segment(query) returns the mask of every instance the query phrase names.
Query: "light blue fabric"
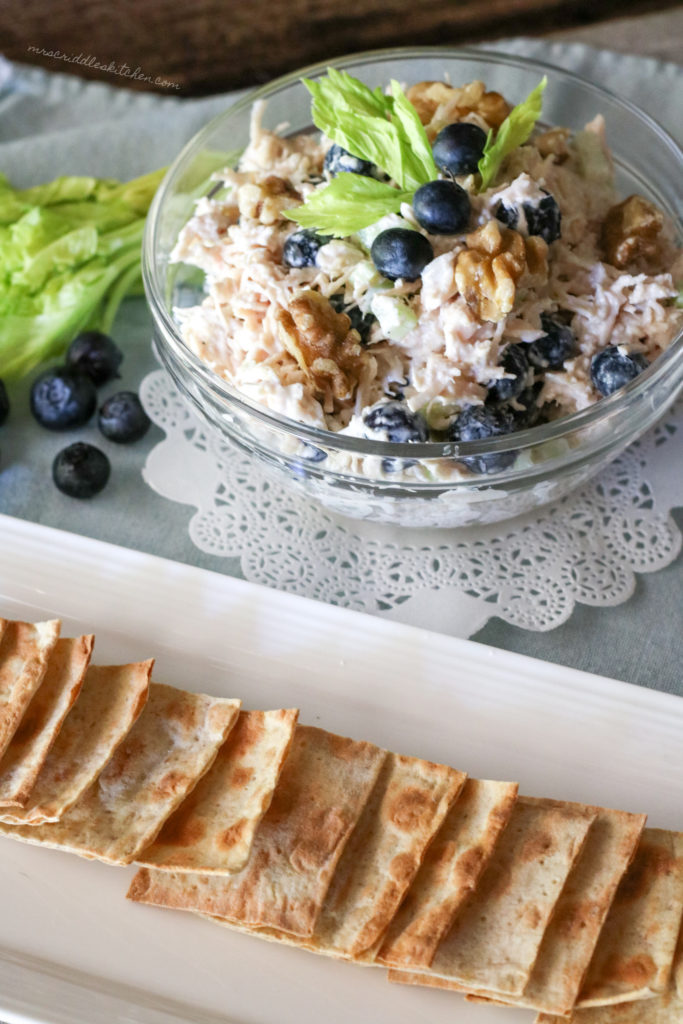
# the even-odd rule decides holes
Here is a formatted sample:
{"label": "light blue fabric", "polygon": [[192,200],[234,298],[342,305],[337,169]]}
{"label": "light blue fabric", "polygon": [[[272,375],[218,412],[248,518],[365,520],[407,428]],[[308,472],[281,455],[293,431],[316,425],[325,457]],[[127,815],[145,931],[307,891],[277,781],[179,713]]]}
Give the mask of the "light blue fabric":
{"label": "light blue fabric", "polygon": [[[94,425],[67,435],[50,434],[37,428],[28,411],[28,382],[23,382],[11,388],[12,415],[0,432],[0,512],[234,575],[241,575],[238,559],[218,559],[204,554],[193,545],[186,530],[191,509],[160,498],[143,483],[140,472],[147,454],[160,438],[156,427],[136,446],[120,446],[104,441]],[[24,187],[65,174],[89,174],[127,179],[165,165],[208,119],[224,110],[236,94],[191,100],[140,93],[2,62],[0,66],[0,169],[14,183]],[[495,646],[683,695],[681,607],[683,603],[683,560],[664,571],[639,577],[635,595],[625,604],[608,610],[578,606],[568,623],[549,633],[531,633],[493,619],[474,638]],[[573,70],[637,102],[673,133],[681,134],[680,104],[683,70],[676,65],[600,51],[581,45],[518,39],[495,44],[492,48],[535,57]],[[50,469],[55,453],[75,438],[95,441],[109,453],[113,469],[109,487],[91,502],[76,502],[60,494],[51,483]],[[149,345],[150,319],[143,299],[125,302],[113,331],[126,356],[121,379],[101,389],[101,399],[121,388],[136,389],[143,376],[155,366]]]}

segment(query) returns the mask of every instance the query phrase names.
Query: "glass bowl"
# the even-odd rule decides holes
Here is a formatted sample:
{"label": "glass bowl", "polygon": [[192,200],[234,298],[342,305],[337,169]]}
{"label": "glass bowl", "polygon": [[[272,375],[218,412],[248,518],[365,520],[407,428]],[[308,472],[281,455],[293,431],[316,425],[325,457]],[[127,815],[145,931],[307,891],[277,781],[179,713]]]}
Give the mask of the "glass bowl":
{"label": "glass bowl", "polygon": [[[683,152],[655,121],[630,103],[570,73],[536,61],[477,50],[424,48],[368,52],[316,65],[281,78],[243,98],[199,132],[172,164],[155,198],[148,217],[143,254],[143,278],[155,325],[155,350],[181,393],[190,400],[209,426],[270,469],[281,483],[287,482],[329,508],[351,517],[416,527],[454,527],[503,520],[559,498],[596,473],[653,424],[673,402],[683,383],[683,334],[628,386],[588,408],[547,424],[488,441],[397,444],[346,436],[294,421],[248,398],[216,374],[185,345],[174,318],[174,308],[202,302],[203,273],[168,259],[181,229],[192,214],[195,199],[216,187],[210,174],[235,162],[248,141],[250,112],[255,99],[267,100],[263,125],[272,130],[286,122],[288,133],[310,129],[310,97],[299,78],[323,75],[329,65],[345,69],[373,87],[384,86],[392,77],[409,84],[422,80],[443,80],[445,73],[455,85],[479,78],[517,103],[548,74],[542,122],[580,129],[599,112],[605,117],[608,141],[613,152],[618,193],[623,197],[635,191],[652,199],[674,221],[679,245],[682,233],[680,182],[683,177]],[[517,456],[507,469],[450,480],[429,479],[453,459],[510,452]]]}

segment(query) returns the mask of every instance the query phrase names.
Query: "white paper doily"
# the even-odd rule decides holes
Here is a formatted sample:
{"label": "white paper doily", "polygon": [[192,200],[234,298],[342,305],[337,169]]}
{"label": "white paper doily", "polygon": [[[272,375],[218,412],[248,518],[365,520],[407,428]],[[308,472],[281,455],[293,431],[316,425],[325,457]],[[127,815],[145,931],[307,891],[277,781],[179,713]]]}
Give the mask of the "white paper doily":
{"label": "white paper doily", "polygon": [[672,439],[683,427],[683,406],[668,414],[662,423],[618,458],[599,478],[558,503],[506,523],[456,530],[406,530],[340,518],[271,479],[257,463],[206,429],[177,392],[165,370],[150,373],[141,384],[141,398],[152,419],[167,435],[150,453],[143,472],[146,482],[162,496],[197,508],[189,523],[190,538],[199,549],[218,557],[239,557],[245,579],[294,593],[466,637],[477,631],[492,615],[529,630],[550,630],[568,619],[576,602],[597,606],[617,605],[633,594],[636,573],[657,571],[672,562],[681,549],[681,535],[668,512],[683,503],[683,477],[672,471]]}

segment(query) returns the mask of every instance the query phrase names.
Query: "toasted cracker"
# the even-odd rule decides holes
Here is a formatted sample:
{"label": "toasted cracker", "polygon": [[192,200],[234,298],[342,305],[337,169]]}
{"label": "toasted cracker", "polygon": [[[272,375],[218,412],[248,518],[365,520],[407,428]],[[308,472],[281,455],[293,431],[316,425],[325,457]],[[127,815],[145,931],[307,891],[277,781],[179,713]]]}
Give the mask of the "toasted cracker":
{"label": "toasted cracker", "polygon": [[[575,1003],[591,957],[620,880],[634,855],[646,817],[598,807],[590,807],[596,816],[580,855],[563,889],[541,944],[540,950],[529,981],[522,994],[505,1000],[482,991],[468,994],[466,998],[471,1001],[526,1007],[563,1016],[569,1014]],[[569,803],[568,807],[586,807]]]}
{"label": "toasted cracker", "polygon": [[464,782],[464,774],[442,765],[390,753],[355,829],[341,856],[313,933],[310,937],[301,937],[271,928],[251,928],[234,921],[208,917],[216,923],[333,957],[372,963],[378,943],[418,867],[430,838],[438,829]]}
{"label": "toasted cracker", "polygon": [[424,972],[411,971],[406,969],[389,968],[387,972],[387,978],[391,983],[432,988],[455,992],[461,995],[467,995],[467,989],[462,985],[442,977],[434,976]]}
{"label": "toasted cracker", "polygon": [[468,779],[426,854],[419,871],[389,929],[376,959],[378,963],[396,967],[429,966],[439,944],[455,918],[459,908],[476,885],[512,812],[517,795],[517,783]]}
{"label": "toasted cracker", "polygon": [[357,958],[371,950],[383,936],[418,869],[428,844],[438,830],[466,780],[464,774],[446,766],[414,758],[389,753],[373,792],[339,862],[309,946],[318,951],[349,958]]}
{"label": "toasted cracker", "polygon": [[532,800],[520,797],[493,855],[476,888],[458,914],[451,930],[439,946],[427,974],[444,978],[466,989],[520,996],[528,982],[539,952],[543,936],[567,877],[580,852],[595,815],[591,812],[559,806],[556,801]]}
{"label": "toasted cracker", "polygon": [[256,833],[250,859],[243,871],[231,876],[177,873],[141,868],[133,880],[127,896],[135,901],[229,918],[248,926],[264,926],[305,936],[311,936],[337,863],[377,780],[386,752],[369,743],[353,741],[312,727],[298,726],[270,807]]}
{"label": "toasted cracker", "polygon": [[542,1013],[537,1016],[535,1024],[683,1024],[683,1004],[673,988],[661,995],[644,999],[575,1010],[570,1017],[558,1017]]}
{"label": "toasted cracker", "polygon": [[539,956],[523,994],[516,1004],[561,1015],[568,1015],[577,1000],[582,983],[619,884],[634,855],[647,817],[610,809],[594,807],[596,816],[581,854],[570,875],[558,901],[556,910],[544,936]]}
{"label": "toasted cracker", "polygon": [[[99,774],[140,713],[146,702],[153,660],[121,666],[89,666],[79,697],[68,714],[39,774],[25,807],[4,809],[0,819],[3,824],[32,825],[57,820],[72,805]],[[0,825],[0,833],[6,833],[4,827]]]}
{"label": "toasted cracker", "polygon": [[139,718],[98,777],[58,822],[35,826],[16,827],[9,833],[15,839],[64,850],[115,864],[128,864],[152,841],[167,818],[211,765],[221,744],[237,719],[240,702],[191,693],[157,683],[150,683],[148,700]]}
{"label": "toasted cracker", "polygon": [[26,801],[67,714],[75,702],[81,689],[92,651],[94,637],[90,635],[75,639],[67,638],[59,639],[49,658],[45,676],[29,705],[0,763],[0,806],[24,806]]}
{"label": "toasted cracker", "polygon": [[167,870],[223,874],[240,871],[247,862],[256,830],[269,805],[283,765],[291,744],[298,715],[296,710],[241,711],[236,725],[219,751],[211,768],[179,807],[167,820],[153,844],[139,854],[137,864]]}
{"label": "toasted cracker", "polygon": [[647,828],[643,834],[634,858],[618,889],[601,933],[577,1003],[578,1008],[606,1005],[645,998],[663,993],[669,984],[683,910],[683,833]]}
{"label": "toasted cracker", "polygon": [[682,921],[677,948],[674,960],[673,973],[673,980],[679,1000],[683,1001],[683,921]]}
{"label": "toasted cracker", "polygon": [[44,678],[50,654],[58,639],[61,624],[59,620],[51,620],[34,624],[25,622],[0,619],[0,758],[3,758],[29,704]]}

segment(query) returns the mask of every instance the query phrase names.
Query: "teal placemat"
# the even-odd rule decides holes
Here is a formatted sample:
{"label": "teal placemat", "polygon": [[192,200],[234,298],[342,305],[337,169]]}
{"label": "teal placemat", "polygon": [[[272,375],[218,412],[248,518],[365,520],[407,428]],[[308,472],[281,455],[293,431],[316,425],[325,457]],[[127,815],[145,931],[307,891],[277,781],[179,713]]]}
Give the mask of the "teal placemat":
{"label": "teal placemat", "polygon": [[[89,174],[127,179],[166,164],[208,119],[224,110],[237,94],[190,100],[144,94],[0,62],[0,169],[16,185],[27,186],[64,174]],[[0,512],[238,576],[239,559],[218,559],[196,549],[187,532],[190,508],[164,500],[144,484],[140,473],[147,455],[161,437],[155,427],[140,443],[126,448],[105,442],[94,426],[77,431],[79,438],[96,440],[110,455],[114,471],[108,488],[92,502],[75,502],[56,491],[49,476],[53,457],[71,438],[37,430],[28,410],[28,382],[21,382],[11,388],[12,416],[0,433]],[[568,622],[549,633],[533,633],[493,619],[473,638],[495,646],[683,695],[683,646],[680,613],[683,584],[682,559],[656,574],[638,576],[635,594],[624,605],[608,608],[577,606]],[[680,101],[683,70],[676,65],[597,50],[578,44],[550,44],[537,40],[514,39],[490,47],[529,56],[569,68],[640,104],[674,134],[681,134]],[[113,332],[126,355],[121,379],[102,389],[101,397],[121,388],[135,388],[155,365],[150,348],[151,321],[143,299],[124,303]]]}

